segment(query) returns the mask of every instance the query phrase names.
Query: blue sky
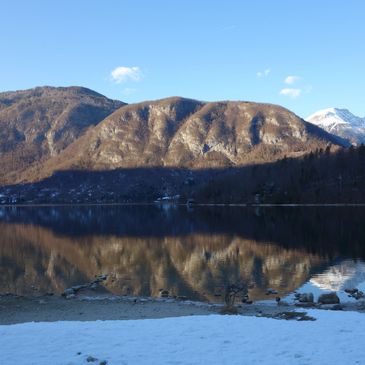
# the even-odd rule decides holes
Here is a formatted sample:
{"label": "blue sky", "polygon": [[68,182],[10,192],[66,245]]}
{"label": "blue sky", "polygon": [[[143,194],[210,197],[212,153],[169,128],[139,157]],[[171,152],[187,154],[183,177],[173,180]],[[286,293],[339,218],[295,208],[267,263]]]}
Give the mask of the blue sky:
{"label": "blue sky", "polygon": [[0,17],[0,91],[24,89],[42,85],[64,86],[79,85],[91,88],[109,97],[131,102],[177,95],[210,101],[231,99],[267,102],[283,105],[304,117],[319,109],[330,107],[345,107],[359,116],[365,116],[365,2],[360,0],[302,0],[209,1],[137,0],[130,1],[94,0],[22,0],[1,0]]}

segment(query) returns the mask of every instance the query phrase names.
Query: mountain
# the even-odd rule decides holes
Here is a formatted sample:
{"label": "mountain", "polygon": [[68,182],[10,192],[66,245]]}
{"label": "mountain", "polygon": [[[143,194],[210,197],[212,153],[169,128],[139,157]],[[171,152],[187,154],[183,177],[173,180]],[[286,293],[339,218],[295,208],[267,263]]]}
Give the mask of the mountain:
{"label": "mountain", "polygon": [[[206,102],[178,97],[173,97],[127,105],[119,101],[111,100],[91,90],[79,87],[58,88],[50,87],[41,87],[33,89],[0,94],[0,203],[29,202],[123,202],[150,201],[165,195],[181,195],[183,199],[199,196],[207,201],[223,199],[227,201],[250,201],[258,194],[266,202],[275,191],[285,202],[289,199],[283,183],[297,191],[304,184],[310,184],[313,176],[326,178],[323,173],[315,175],[303,165],[288,161],[299,157],[322,154],[349,145],[346,141],[300,118],[285,108],[276,105],[241,101]],[[284,159],[288,165],[277,162]],[[293,168],[291,174],[285,167]],[[291,199],[299,197],[296,192]]]}
{"label": "mountain", "polygon": [[94,127],[89,129],[59,154],[46,160],[42,165],[27,171],[21,177],[20,181],[32,181],[52,175],[55,171],[81,169],[91,171],[109,170],[124,168],[176,168],[199,169],[236,167],[254,163],[264,163],[291,156],[296,157],[317,149],[324,149],[330,144],[341,145],[340,139],[303,120],[288,110],[276,105],[234,101],[212,102],[205,102],[177,97],[123,106]]}
{"label": "mountain", "polygon": [[20,173],[34,164],[38,164],[53,156],[58,154],[79,137],[89,128],[95,125],[124,104],[119,101],[111,100],[91,90],[80,87],[49,87],[45,86],[27,90],[0,93],[0,182],[12,182],[16,180]]}
{"label": "mountain", "polygon": [[317,126],[322,128],[328,132],[343,138],[347,140],[354,145],[359,145],[365,143],[365,118],[361,118],[352,114],[349,110],[345,109],[331,108],[318,111],[307,118],[306,120],[311,123]]}

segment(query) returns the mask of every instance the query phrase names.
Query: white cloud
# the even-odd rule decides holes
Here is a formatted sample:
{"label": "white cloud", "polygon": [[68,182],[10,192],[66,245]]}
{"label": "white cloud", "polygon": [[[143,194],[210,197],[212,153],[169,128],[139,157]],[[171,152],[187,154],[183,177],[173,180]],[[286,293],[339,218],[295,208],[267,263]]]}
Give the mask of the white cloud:
{"label": "white cloud", "polygon": [[284,81],[285,83],[290,85],[293,84],[298,81],[302,79],[300,76],[287,76]]}
{"label": "white cloud", "polygon": [[129,81],[137,81],[141,80],[142,76],[142,74],[140,68],[135,66],[136,67],[130,67],[120,66],[112,70],[110,75],[113,82],[118,83],[116,84],[123,83]]}
{"label": "white cloud", "polygon": [[271,70],[269,69],[265,69],[264,71],[260,71],[256,73],[256,76],[260,78],[262,78],[266,77],[270,74]]}
{"label": "white cloud", "polygon": [[289,88],[285,88],[280,91],[280,95],[283,95],[288,96],[294,99],[300,96],[302,92],[302,90],[301,89]]}

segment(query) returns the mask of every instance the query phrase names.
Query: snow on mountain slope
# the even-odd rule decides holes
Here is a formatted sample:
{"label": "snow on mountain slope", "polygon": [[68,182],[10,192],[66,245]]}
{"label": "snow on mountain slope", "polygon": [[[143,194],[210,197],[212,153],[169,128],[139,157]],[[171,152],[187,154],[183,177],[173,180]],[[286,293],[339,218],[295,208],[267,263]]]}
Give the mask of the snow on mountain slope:
{"label": "snow on mountain slope", "polygon": [[311,123],[322,128],[328,132],[338,136],[346,139],[354,145],[358,145],[365,142],[365,118],[361,118],[352,114],[348,109],[329,108],[318,111],[305,119]]}

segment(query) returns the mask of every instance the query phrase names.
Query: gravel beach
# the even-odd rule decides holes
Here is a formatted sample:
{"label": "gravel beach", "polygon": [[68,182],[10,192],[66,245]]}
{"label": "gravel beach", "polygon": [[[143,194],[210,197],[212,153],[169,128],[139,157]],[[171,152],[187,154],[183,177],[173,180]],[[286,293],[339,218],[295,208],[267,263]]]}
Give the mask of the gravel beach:
{"label": "gravel beach", "polygon": [[[221,310],[222,305],[170,299],[119,297],[106,298],[78,297],[69,300],[56,295],[48,296],[26,297],[11,295],[1,295],[0,300],[0,325],[30,322],[72,321],[115,320],[149,319],[198,315],[217,314]],[[260,302],[252,304],[237,304],[238,314],[250,316],[276,317],[281,313],[295,310],[304,311],[309,308],[303,308],[293,305],[277,305],[271,302]],[[351,310],[365,313],[365,307],[363,302],[344,304],[342,310],[347,311]],[[324,310],[332,307],[323,306]]]}

